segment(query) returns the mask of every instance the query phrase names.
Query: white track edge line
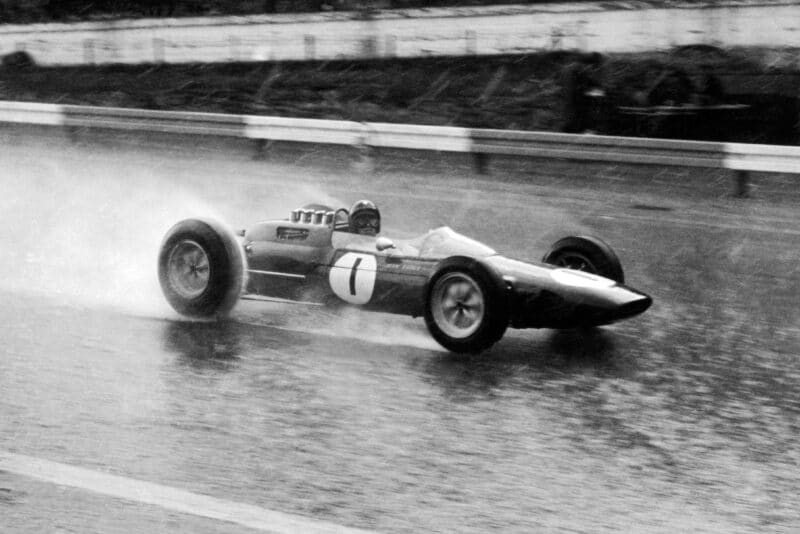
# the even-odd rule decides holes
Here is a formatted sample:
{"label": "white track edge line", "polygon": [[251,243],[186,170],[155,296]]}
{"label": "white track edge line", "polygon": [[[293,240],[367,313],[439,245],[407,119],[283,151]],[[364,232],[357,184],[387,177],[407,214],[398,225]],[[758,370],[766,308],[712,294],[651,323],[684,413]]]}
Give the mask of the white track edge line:
{"label": "white track edge line", "polygon": [[0,450],[0,472],[6,472],[63,486],[67,486],[126,500],[202,517],[233,523],[257,530],[276,533],[294,533],[299,532],[320,534],[327,533],[355,534],[369,531],[347,527],[328,522],[266,509],[256,506],[202,495],[163,485],[95,471],[43,459]]}

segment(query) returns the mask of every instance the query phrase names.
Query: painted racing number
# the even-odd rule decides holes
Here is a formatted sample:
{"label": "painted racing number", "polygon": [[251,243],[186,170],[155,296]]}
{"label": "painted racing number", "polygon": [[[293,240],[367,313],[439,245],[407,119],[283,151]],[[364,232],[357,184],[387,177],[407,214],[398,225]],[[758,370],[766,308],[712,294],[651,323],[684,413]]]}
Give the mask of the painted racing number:
{"label": "painted racing number", "polygon": [[376,275],[376,259],[373,255],[354,253],[346,253],[336,261],[330,271],[329,278],[330,285],[335,294],[343,300],[353,304],[365,304],[370,301],[374,290]]}

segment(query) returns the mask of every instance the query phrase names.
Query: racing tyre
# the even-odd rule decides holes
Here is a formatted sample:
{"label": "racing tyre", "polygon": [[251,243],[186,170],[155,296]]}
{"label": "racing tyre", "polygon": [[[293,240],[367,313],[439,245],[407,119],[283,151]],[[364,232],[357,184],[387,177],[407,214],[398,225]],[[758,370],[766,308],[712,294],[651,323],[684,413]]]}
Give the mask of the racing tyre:
{"label": "racing tyre", "polygon": [[589,236],[569,236],[561,239],[554,243],[542,260],[545,263],[598,275],[615,281],[620,284],[624,284],[624,273],[618,257],[608,244],[598,238]]}
{"label": "racing tyre", "polygon": [[167,300],[176,311],[189,317],[208,318],[225,316],[237,302],[243,286],[243,258],[235,237],[217,222],[195,219],[188,219],[178,223],[168,232],[163,241],[159,255],[158,268],[160,285]]}
{"label": "racing tyre", "polygon": [[500,278],[495,275],[486,267],[472,259],[461,257],[453,257],[442,261],[427,285],[425,300],[425,319],[427,328],[436,341],[448,350],[457,353],[478,353],[490,347],[502,337],[509,323],[504,287]]}

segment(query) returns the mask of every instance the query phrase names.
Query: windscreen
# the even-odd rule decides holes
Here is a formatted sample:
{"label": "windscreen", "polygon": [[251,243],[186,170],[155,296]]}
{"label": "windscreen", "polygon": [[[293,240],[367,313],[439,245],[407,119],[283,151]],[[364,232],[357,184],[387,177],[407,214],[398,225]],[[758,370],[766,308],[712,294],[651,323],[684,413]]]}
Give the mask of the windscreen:
{"label": "windscreen", "polygon": [[419,249],[419,255],[424,258],[433,257],[446,257],[456,255],[463,255],[475,257],[482,257],[497,254],[494,250],[479,242],[462,235],[445,226],[434,229],[419,237],[408,241],[409,244]]}

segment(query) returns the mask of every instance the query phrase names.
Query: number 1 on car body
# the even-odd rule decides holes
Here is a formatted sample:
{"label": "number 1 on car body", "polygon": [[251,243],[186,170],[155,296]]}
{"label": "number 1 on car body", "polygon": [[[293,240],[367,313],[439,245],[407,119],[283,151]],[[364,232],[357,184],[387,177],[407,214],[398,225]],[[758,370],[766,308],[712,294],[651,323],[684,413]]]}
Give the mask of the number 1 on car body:
{"label": "number 1 on car body", "polygon": [[329,282],[332,290],[341,299],[352,304],[366,304],[371,300],[375,284],[377,263],[375,256],[367,254],[351,253],[346,253],[335,262],[330,271]]}

